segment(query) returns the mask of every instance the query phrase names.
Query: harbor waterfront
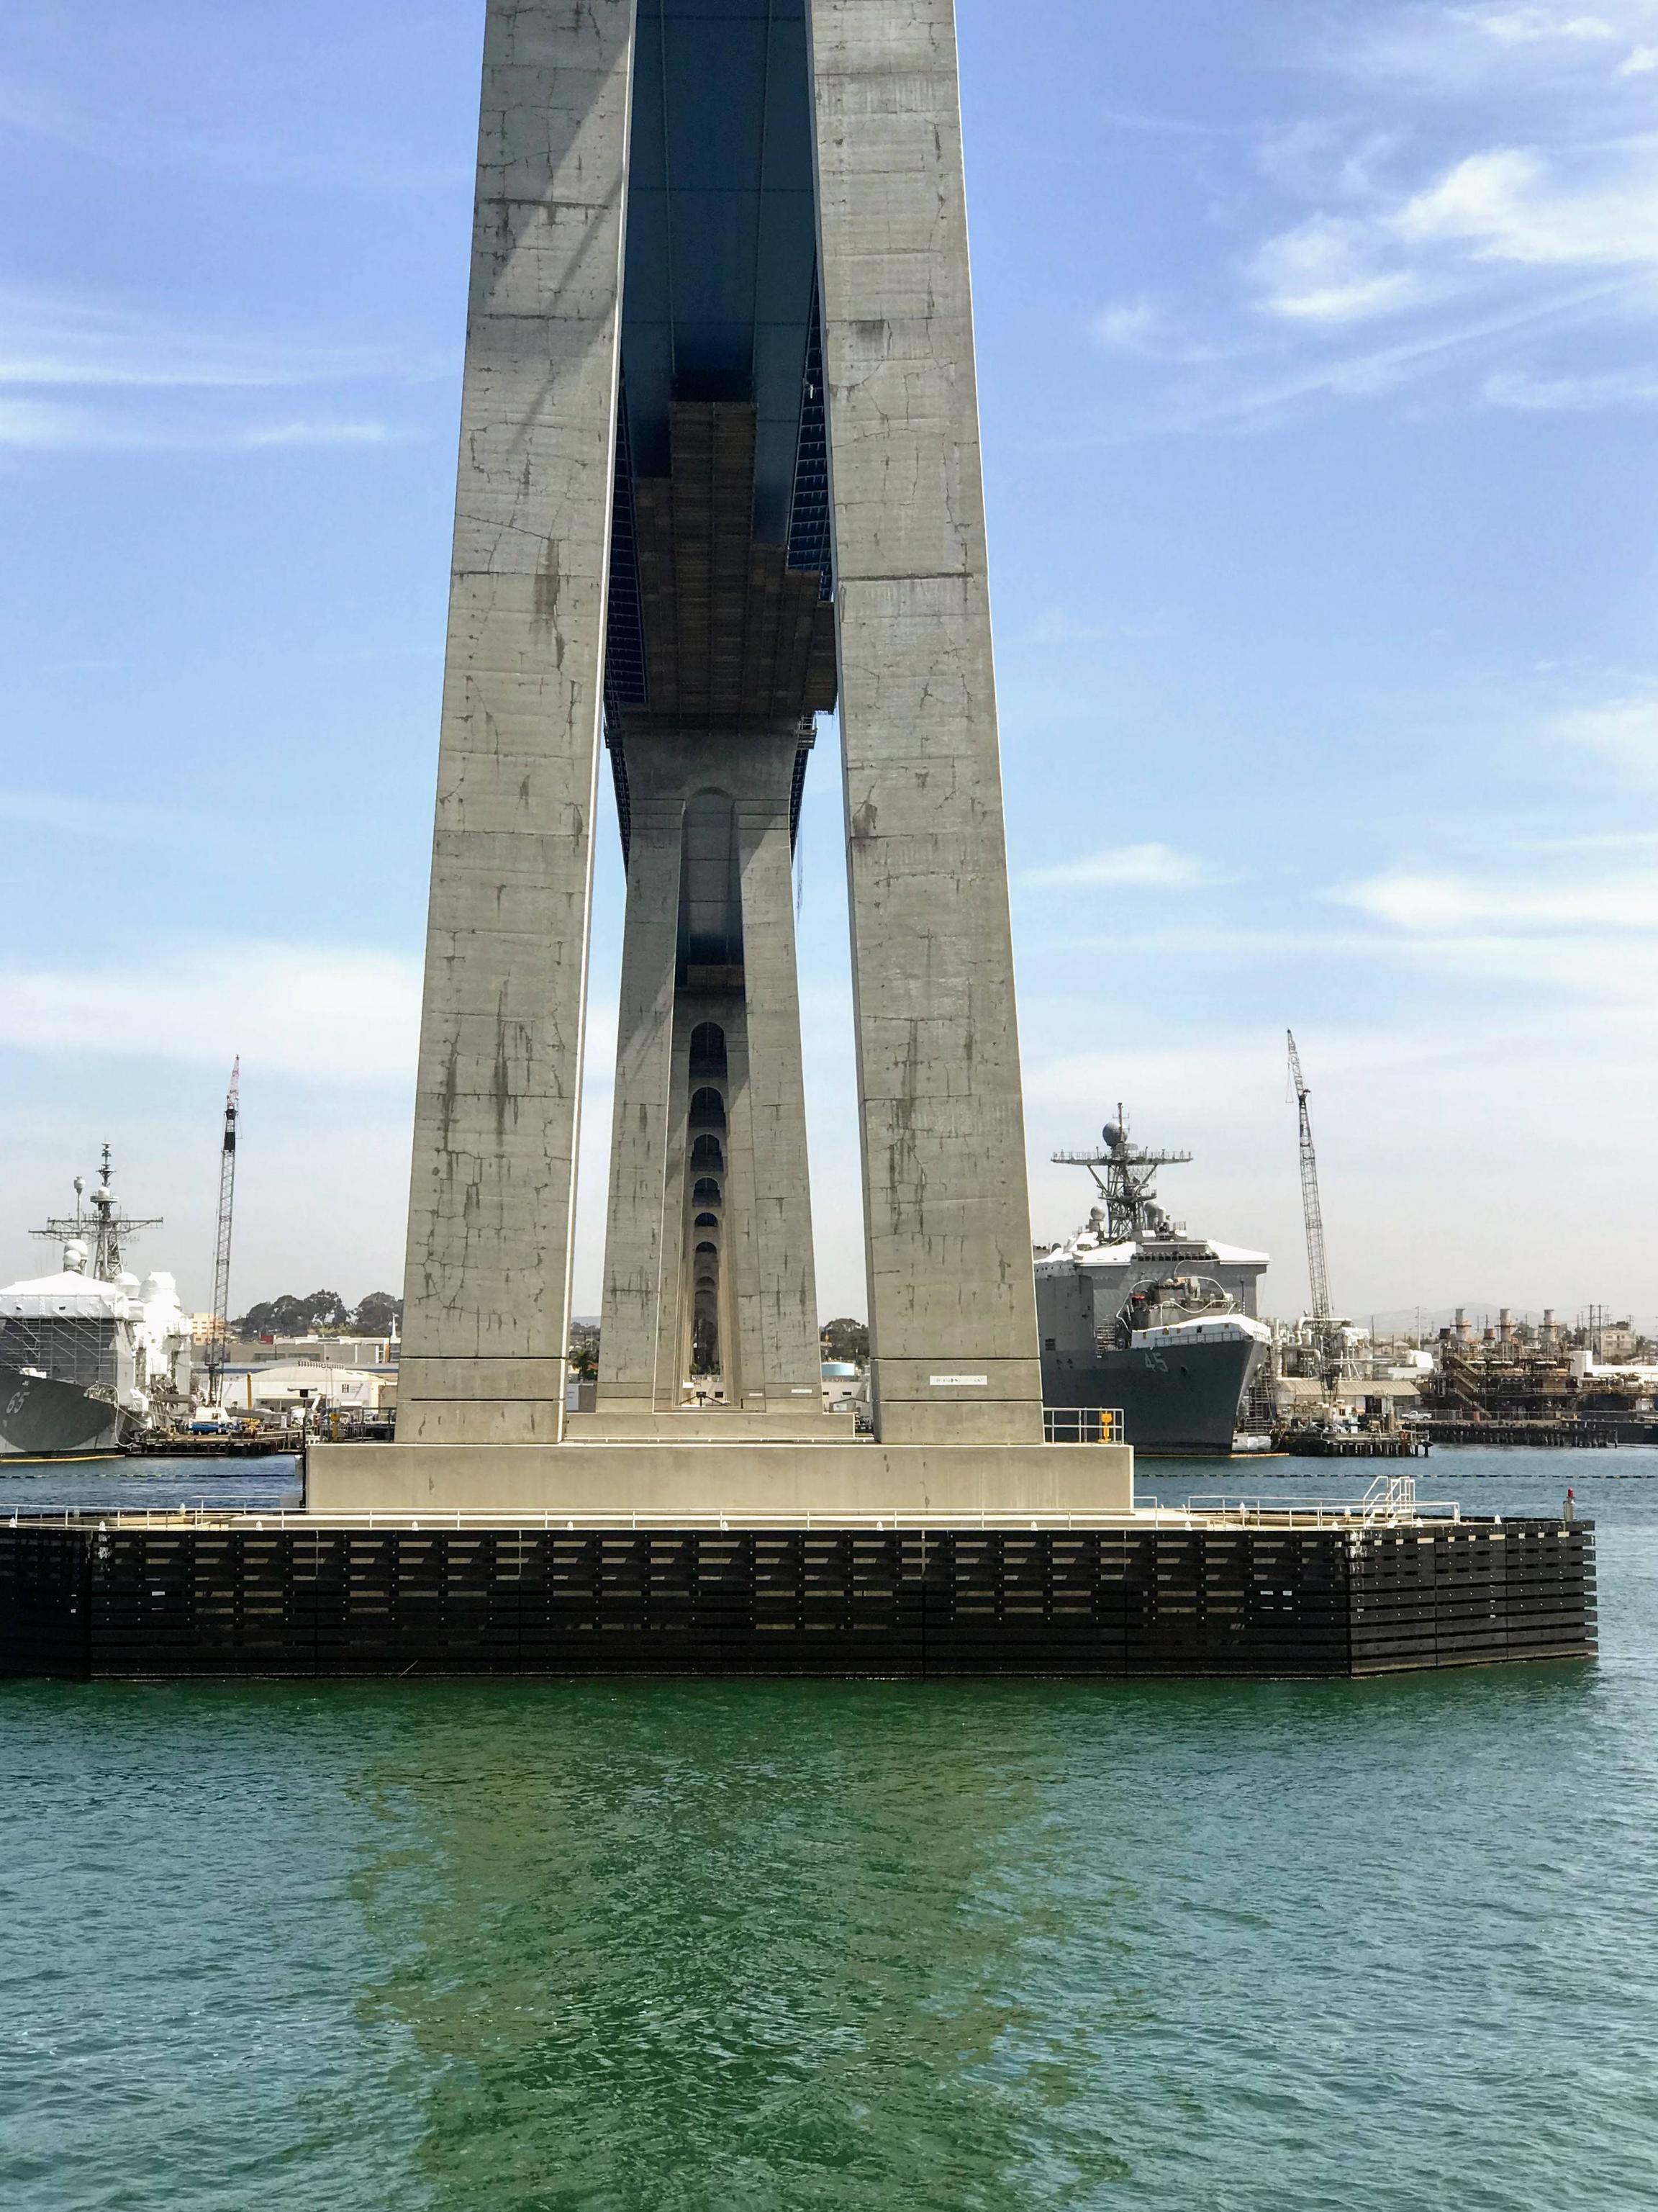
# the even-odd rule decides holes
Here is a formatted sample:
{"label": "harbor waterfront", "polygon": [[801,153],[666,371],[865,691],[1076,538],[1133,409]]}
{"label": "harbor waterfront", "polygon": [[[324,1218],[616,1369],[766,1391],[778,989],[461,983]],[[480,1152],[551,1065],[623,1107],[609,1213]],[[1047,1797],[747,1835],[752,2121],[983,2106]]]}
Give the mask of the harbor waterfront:
{"label": "harbor waterfront", "polygon": [[[678,1491],[616,1506],[606,1492],[633,1445],[471,1449],[509,1507],[389,1493],[383,1479],[365,1504],[317,1497],[319,1455],[331,1478],[353,1454],[333,1446],[308,1453],[304,1489],[253,1515],[218,1507],[43,1513],[19,1505],[0,1521],[0,1675],[88,1680],[465,1674],[567,1677],[644,1674],[872,1679],[1053,1675],[1295,1678],[1588,1658],[1597,1646],[1594,1534],[1566,1504],[1551,1515],[1464,1516],[1454,1501],[1420,1502],[1413,1478],[1384,1473],[1357,1499],[1266,1500],[1220,1494],[1136,1509],[1128,1451],[1106,1443],[1052,1446],[1051,1480],[1017,1503],[1000,1492],[950,1498],[926,1452],[841,1447],[847,1477],[838,1498],[823,1495],[823,1462],[808,1448],[820,1495],[792,1496],[793,1444],[726,1448],[712,1439],[659,1454]],[[562,1495],[522,1502],[531,1478],[556,1460]],[[435,1463],[430,1455],[380,1445],[374,1458]]]}
{"label": "harbor waterfront", "polygon": [[[1603,1632],[1599,1662],[1304,1684],[750,1682],[9,1685],[0,1689],[6,1933],[0,1945],[0,2197],[13,2212],[90,2212],[94,2205],[507,2212],[567,2207],[1021,2212],[1030,2207],[1365,2207],[1367,2212],[1557,2206],[1619,2212],[1647,2196],[1658,2144],[1647,2043],[1658,1987],[1648,1857],[1658,1816],[1658,1453],[1436,1452],[1431,1488],[1474,1512],[1554,1513],[1570,1485],[1599,1533]],[[10,1486],[32,1508],[193,1501],[213,1471],[42,1472]],[[1341,1468],[1275,1461],[1254,1470],[1263,1492],[1341,1495]],[[288,1478],[258,1462],[216,1477],[249,1506],[273,1505]],[[1212,1487],[1213,1463],[1161,1463],[1158,1494]]]}

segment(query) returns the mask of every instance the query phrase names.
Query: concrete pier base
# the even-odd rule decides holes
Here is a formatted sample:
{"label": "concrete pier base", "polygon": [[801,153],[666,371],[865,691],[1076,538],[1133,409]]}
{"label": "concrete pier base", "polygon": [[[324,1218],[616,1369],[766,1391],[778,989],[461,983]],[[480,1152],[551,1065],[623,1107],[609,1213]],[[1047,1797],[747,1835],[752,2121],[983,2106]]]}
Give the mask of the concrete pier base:
{"label": "concrete pier base", "polygon": [[346,1444],[313,1446],[307,1462],[307,1511],[318,1518],[368,1512],[614,1516],[724,1516],[732,1520],[787,1516],[1114,1514],[1133,1510],[1133,1453],[1127,1447],[1099,1444],[1013,1446],[898,1445],[859,1443],[702,1441],[679,1443],[449,1444]]}
{"label": "concrete pier base", "polygon": [[819,1402],[799,1411],[786,1401],[773,1411],[756,1413],[735,1409],[653,1413],[602,1407],[594,1412],[566,1415],[566,1443],[708,1443],[731,1445],[787,1442],[849,1445],[858,1441],[851,1416],[824,1414]]}
{"label": "concrete pier base", "polygon": [[1314,1526],[1309,1514],[1244,1526],[1236,1518],[1127,1516],[1084,1525],[696,1527],[337,1521],[307,1516],[177,1515],[42,1517],[0,1524],[0,1675],[92,1680],[206,1676],[657,1675],[1339,1677],[1511,1662],[1587,1659],[1596,1648],[1593,1525],[1526,1521]]}

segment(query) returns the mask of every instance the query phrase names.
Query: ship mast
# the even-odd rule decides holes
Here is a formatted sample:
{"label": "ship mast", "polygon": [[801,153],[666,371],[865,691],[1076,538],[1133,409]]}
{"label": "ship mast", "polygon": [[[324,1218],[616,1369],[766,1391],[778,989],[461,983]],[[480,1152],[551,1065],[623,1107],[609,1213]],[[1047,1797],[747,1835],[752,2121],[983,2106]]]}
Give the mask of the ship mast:
{"label": "ship mast", "polygon": [[124,1215],[111,1184],[112,1171],[110,1145],[102,1146],[99,1186],[89,1194],[90,1212],[82,1210],[82,1182],[76,1178],[76,1211],[75,1216],[51,1218],[41,1228],[30,1232],[33,1237],[62,1243],[72,1242],[92,1244],[88,1272],[91,1279],[112,1283],[123,1271],[125,1243],[143,1231],[161,1225],[161,1218],[138,1218]]}
{"label": "ship mast", "polygon": [[1054,1164],[1083,1165],[1088,1169],[1107,1206],[1108,1240],[1114,1243],[1179,1232],[1177,1224],[1169,1224],[1154,1202],[1156,1170],[1163,1165],[1189,1164],[1193,1155],[1185,1151],[1151,1151],[1133,1145],[1129,1139],[1127,1117],[1120,1102],[1115,1122],[1108,1123],[1102,1132],[1102,1148],[1083,1152],[1057,1152],[1051,1156]]}

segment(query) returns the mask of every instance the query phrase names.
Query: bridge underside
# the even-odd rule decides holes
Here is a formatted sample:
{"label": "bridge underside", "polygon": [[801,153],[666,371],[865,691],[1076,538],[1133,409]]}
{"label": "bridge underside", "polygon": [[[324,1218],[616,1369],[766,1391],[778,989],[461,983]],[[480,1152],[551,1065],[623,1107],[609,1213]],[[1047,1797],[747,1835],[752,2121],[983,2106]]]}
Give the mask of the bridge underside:
{"label": "bridge underside", "polygon": [[698,1397],[750,1411],[819,1405],[819,1362],[791,894],[791,854],[816,714],[834,708],[836,691],[806,29],[801,2],[708,15],[681,0],[645,0],[635,51],[604,684],[604,725],[629,874],[601,1340],[600,1413],[668,1413]]}

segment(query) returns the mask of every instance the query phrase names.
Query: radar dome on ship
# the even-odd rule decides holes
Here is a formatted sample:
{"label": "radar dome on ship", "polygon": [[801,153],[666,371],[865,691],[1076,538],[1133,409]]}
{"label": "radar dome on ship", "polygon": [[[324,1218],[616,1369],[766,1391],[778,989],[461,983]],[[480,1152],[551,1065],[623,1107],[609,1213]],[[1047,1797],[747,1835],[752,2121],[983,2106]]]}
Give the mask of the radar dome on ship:
{"label": "radar dome on ship", "polygon": [[1113,1146],[1121,1141],[1123,1133],[1119,1125],[1113,1123],[1107,1123],[1103,1127],[1102,1133],[1102,1139],[1108,1146]]}

